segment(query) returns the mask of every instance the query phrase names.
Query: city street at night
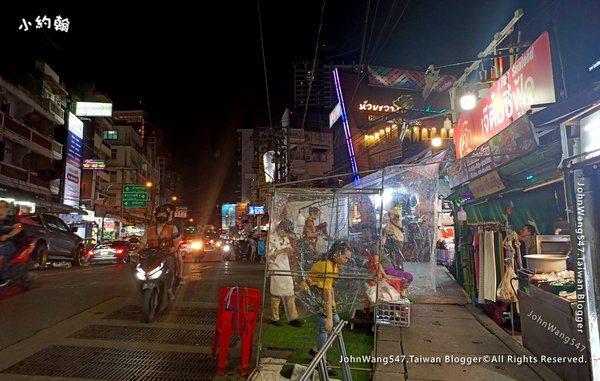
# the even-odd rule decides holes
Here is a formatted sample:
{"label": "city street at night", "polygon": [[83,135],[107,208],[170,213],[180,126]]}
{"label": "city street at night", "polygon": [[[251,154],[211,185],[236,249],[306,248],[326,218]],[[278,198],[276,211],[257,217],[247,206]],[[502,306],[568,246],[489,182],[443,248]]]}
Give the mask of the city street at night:
{"label": "city street at night", "polygon": [[[34,375],[50,377],[55,380],[74,379],[144,380],[159,379],[186,380],[212,380],[216,373],[216,362],[210,355],[217,314],[218,293],[221,288],[233,286],[262,288],[264,267],[257,263],[241,262],[222,262],[215,254],[208,254],[203,263],[186,263],[185,283],[178,290],[175,302],[157,316],[155,322],[149,324],[141,322],[141,294],[136,288],[128,264],[89,266],[77,269],[50,269],[38,272],[38,278],[34,289],[0,299],[0,324],[4,331],[0,338],[0,380],[30,380]],[[231,369],[235,375],[235,359],[240,357],[238,343],[234,343],[231,350]],[[169,357],[168,365],[156,366],[163,356]]]}

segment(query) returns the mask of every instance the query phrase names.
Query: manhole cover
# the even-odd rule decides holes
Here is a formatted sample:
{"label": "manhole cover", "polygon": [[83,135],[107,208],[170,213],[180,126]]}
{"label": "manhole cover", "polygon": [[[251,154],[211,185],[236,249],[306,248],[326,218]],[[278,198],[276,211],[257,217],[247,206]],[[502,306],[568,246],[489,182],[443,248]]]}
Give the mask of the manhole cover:
{"label": "manhole cover", "polygon": [[212,380],[216,374],[217,360],[207,354],[118,349],[112,348],[61,346],[51,346],[0,372],[6,374],[18,374],[64,378],[83,378],[122,381],[197,381]]}
{"label": "manhole cover", "polygon": [[[218,312],[193,307],[187,308],[173,308],[173,307],[162,313],[155,314],[155,321],[160,322],[206,325],[214,326],[216,323]],[[131,306],[127,306],[103,318],[106,319],[140,321],[142,317],[141,312],[141,307],[133,305]]]}

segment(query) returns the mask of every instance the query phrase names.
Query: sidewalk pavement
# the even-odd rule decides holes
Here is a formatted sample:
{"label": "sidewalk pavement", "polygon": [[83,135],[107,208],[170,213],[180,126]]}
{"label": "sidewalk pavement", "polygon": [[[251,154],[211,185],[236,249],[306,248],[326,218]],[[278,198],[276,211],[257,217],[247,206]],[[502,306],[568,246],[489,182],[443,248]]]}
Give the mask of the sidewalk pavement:
{"label": "sidewalk pavement", "polygon": [[[463,380],[517,380],[530,381],[543,380],[552,381],[561,379],[544,365],[525,362],[532,354],[468,301],[464,292],[444,267],[438,266],[436,270],[436,289],[428,292],[421,290],[408,296],[414,301],[410,311],[410,326],[405,328],[378,325],[376,348],[376,363],[374,369],[373,381],[419,380],[441,380],[446,381]],[[491,362],[466,365],[467,361],[477,359]],[[416,273],[414,285],[427,276]],[[385,357],[389,360],[387,365],[383,362]],[[502,357],[491,357],[494,355],[505,355]]]}

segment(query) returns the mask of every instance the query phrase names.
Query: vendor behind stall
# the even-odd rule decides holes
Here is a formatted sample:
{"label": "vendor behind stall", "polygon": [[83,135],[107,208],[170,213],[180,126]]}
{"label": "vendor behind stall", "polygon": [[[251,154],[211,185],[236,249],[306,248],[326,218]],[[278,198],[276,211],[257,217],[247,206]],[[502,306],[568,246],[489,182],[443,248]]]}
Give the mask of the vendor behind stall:
{"label": "vendor behind stall", "polygon": [[532,254],[537,254],[536,235],[536,230],[534,226],[530,224],[525,224],[520,231],[519,235],[519,239],[521,242],[521,252],[527,254],[525,255]]}

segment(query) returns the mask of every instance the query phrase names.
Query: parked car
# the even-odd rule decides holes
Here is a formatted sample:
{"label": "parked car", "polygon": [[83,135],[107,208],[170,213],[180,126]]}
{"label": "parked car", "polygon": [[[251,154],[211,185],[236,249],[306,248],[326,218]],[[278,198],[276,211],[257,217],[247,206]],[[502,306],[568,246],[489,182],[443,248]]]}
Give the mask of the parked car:
{"label": "parked car", "polygon": [[88,261],[90,264],[95,263],[105,263],[109,262],[114,263],[128,263],[131,259],[130,255],[134,248],[132,244],[128,241],[123,240],[121,241],[109,241],[96,244],[93,249],[88,252]]}
{"label": "parked car", "polygon": [[69,261],[75,266],[81,266],[85,263],[87,255],[84,249],[83,239],[74,233],[77,229],[76,227],[70,228],[61,218],[48,214],[23,215],[21,221],[25,235],[35,242],[35,246],[32,256],[40,268],[45,268],[48,261]]}

